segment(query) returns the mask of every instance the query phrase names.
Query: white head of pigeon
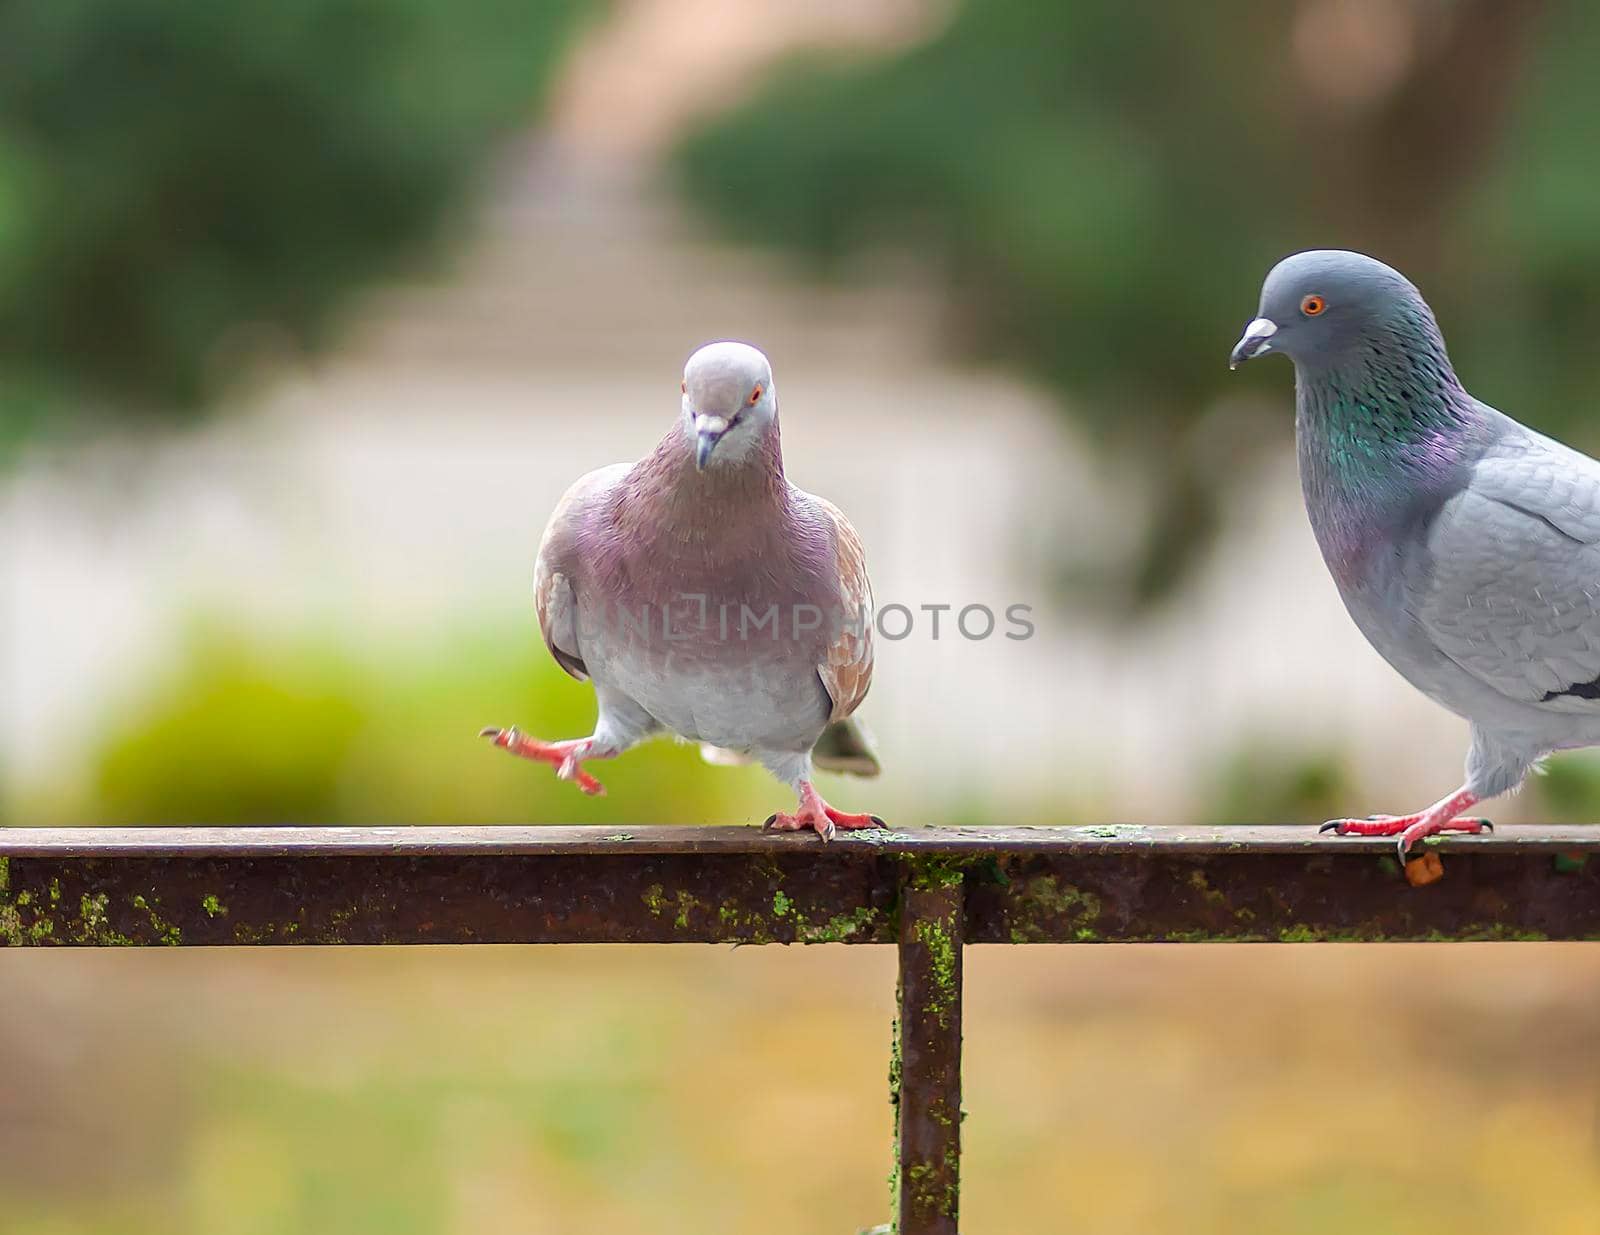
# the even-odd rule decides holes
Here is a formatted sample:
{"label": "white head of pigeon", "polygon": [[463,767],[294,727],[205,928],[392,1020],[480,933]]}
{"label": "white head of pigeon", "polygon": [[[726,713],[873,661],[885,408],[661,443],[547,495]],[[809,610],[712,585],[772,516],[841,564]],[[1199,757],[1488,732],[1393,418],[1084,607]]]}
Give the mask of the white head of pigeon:
{"label": "white head of pigeon", "polygon": [[777,413],[777,401],[770,363],[762,351],[742,342],[722,341],[706,345],[692,354],[685,367],[682,384],[682,410],[684,431],[689,435],[695,452],[696,469],[703,470],[715,463],[742,462],[774,421]]}
{"label": "white head of pigeon", "polygon": [[1411,282],[1373,258],[1345,251],[1315,251],[1287,257],[1267,276],[1258,311],[1233,351],[1233,364],[1281,351],[1296,367],[1296,433],[1302,484],[1313,529],[1342,598],[1368,641],[1413,685],[1472,723],[1465,782],[1459,790],[1416,814],[1333,820],[1324,826],[1342,834],[1397,835],[1402,858],[1424,838],[1443,831],[1481,832],[1485,822],[1461,817],[1473,804],[1515,788],[1539,757],[1556,750],[1600,744],[1600,463],[1523,426],[1468,394],[1454,371],[1433,313]]}

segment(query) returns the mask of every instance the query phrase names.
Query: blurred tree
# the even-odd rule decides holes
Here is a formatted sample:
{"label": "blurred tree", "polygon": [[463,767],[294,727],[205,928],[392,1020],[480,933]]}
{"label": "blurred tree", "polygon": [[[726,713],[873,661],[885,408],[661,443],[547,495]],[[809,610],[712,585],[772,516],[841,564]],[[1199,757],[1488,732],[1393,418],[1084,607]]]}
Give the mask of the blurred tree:
{"label": "blurred tree", "polygon": [[[586,823],[699,823],[709,819],[758,821],[784,800],[782,789],[759,768],[712,769],[686,744],[654,742],[596,770],[609,793],[591,800],[544,769],[494,751],[477,734],[485,722],[518,723],[532,732],[556,735],[586,733],[594,718],[593,690],[568,678],[524,632],[466,633],[422,649],[395,647],[371,663],[359,663],[333,640],[257,639],[215,619],[202,619],[172,672],[107,705],[102,739],[93,751],[87,781],[31,796],[16,814],[35,822],[91,819],[99,823],[257,825],[311,820],[326,824],[566,822],[579,808]],[[506,646],[525,650],[508,663]]]}
{"label": "blurred tree", "polygon": [[1053,383],[1105,447],[1144,467],[1155,495],[1146,548],[1119,593],[1135,604],[1163,595],[1212,530],[1217,497],[1261,434],[1252,429],[1218,442],[1219,422],[1199,420],[1225,389],[1269,388],[1283,400],[1282,371],[1228,377],[1225,355],[1254,307],[1261,276],[1283,254],[1307,247],[1360,247],[1408,271],[1437,307],[1464,373],[1481,395],[1558,432],[1584,424],[1600,361],[1590,344],[1600,320],[1600,179],[1590,175],[1591,113],[1600,102],[1600,11],[1574,0],[1242,0],[1229,6],[970,0],[931,41],[883,60],[791,64],[757,98],[685,140],[676,159],[690,195],[736,232],[840,265],[873,243],[912,244],[947,275],[955,341],[971,356],[1017,363]]}
{"label": "blurred tree", "polygon": [[94,779],[96,818],[143,823],[193,821],[266,825],[308,819],[339,820],[345,769],[364,728],[371,723],[361,674],[332,654],[273,655],[207,630],[174,680],[159,687],[138,709],[139,724],[116,728],[97,755]]}
{"label": "blurred tree", "polygon": [[0,443],[59,407],[62,392],[130,414],[192,413],[260,342],[309,348],[321,340],[341,299],[431,240],[498,140],[532,111],[586,0],[0,0]]}
{"label": "blurred tree", "polygon": [[1200,821],[1215,824],[1277,824],[1293,822],[1318,823],[1336,816],[1354,800],[1356,789],[1347,761],[1337,749],[1314,750],[1296,749],[1268,730],[1248,737],[1231,756],[1219,760],[1209,792],[1202,795],[1196,805]]}

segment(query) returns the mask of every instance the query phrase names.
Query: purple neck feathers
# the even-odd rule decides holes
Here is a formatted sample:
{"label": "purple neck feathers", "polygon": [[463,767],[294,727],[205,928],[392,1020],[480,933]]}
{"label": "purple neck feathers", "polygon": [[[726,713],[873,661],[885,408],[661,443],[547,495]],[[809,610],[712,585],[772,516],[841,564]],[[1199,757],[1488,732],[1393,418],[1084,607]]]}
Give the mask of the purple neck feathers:
{"label": "purple neck feathers", "polygon": [[777,420],[740,458],[716,460],[703,472],[696,470],[691,443],[676,425],[634,468],[613,493],[605,543],[596,547],[595,560],[608,592],[654,602],[688,593],[728,599],[771,598],[810,586],[824,567],[825,546],[796,503],[795,493],[784,474]]}
{"label": "purple neck feathers", "polygon": [[1331,571],[1343,586],[1361,580],[1376,550],[1393,542],[1410,524],[1427,517],[1460,486],[1486,438],[1484,410],[1464,390],[1445,356],[1435,330],[1418,338],[1387,338],[1355,351],[1340,366],[1297,366],[1297,439],[1302,485],[1311,522]]}

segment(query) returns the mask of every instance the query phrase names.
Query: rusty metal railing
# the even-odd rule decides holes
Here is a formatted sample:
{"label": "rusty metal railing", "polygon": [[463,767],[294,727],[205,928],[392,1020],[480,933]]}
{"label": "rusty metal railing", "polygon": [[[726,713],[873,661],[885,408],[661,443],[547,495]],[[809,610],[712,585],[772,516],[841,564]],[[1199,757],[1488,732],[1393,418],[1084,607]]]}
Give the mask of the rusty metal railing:
{"label": "rusty metal railing", "polygon": [[899,1235],[955,1235],[959,1197],[962,958],[966,944],[1242,941],[1570,940],[1600,937],[1600,827],[1507,827],[1490,836],[1444,839],[1445,878],[1424,888],[1406,886],[1387,839],[1321,837],[1304,827],[1172,828],[1105,826],[1062,828],[949,828],[851,834],[825,846],[809,836],[767,834],[752,828],[360,828],[0,829],[0,946],[146,946],[631,942],[896,944],[900,953],[899,1003],[890,1073],[896,1117],[896,1207]]}

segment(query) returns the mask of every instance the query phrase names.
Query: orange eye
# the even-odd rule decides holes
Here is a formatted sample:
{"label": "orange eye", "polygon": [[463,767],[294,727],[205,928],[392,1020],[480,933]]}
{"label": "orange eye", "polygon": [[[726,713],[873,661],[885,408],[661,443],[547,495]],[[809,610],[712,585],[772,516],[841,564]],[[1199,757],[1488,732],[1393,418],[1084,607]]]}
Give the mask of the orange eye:
{"label": "orange eye", "polygon": [[1326,307],[1324,298],[1319,295],[1313,294],[1303,298],[1300,307],[1303,314],[1309,317],[1321,314]]}
{"label": "orange eye", "polygon": [[680,392],[686,394],[687,388],[686,379],[680,383]]}
{"label": "orange eye", "polygon": [[753,390],[748,400],[749,405],[754,406],[759,402],[763,393],[763,386],[757,385]]}

